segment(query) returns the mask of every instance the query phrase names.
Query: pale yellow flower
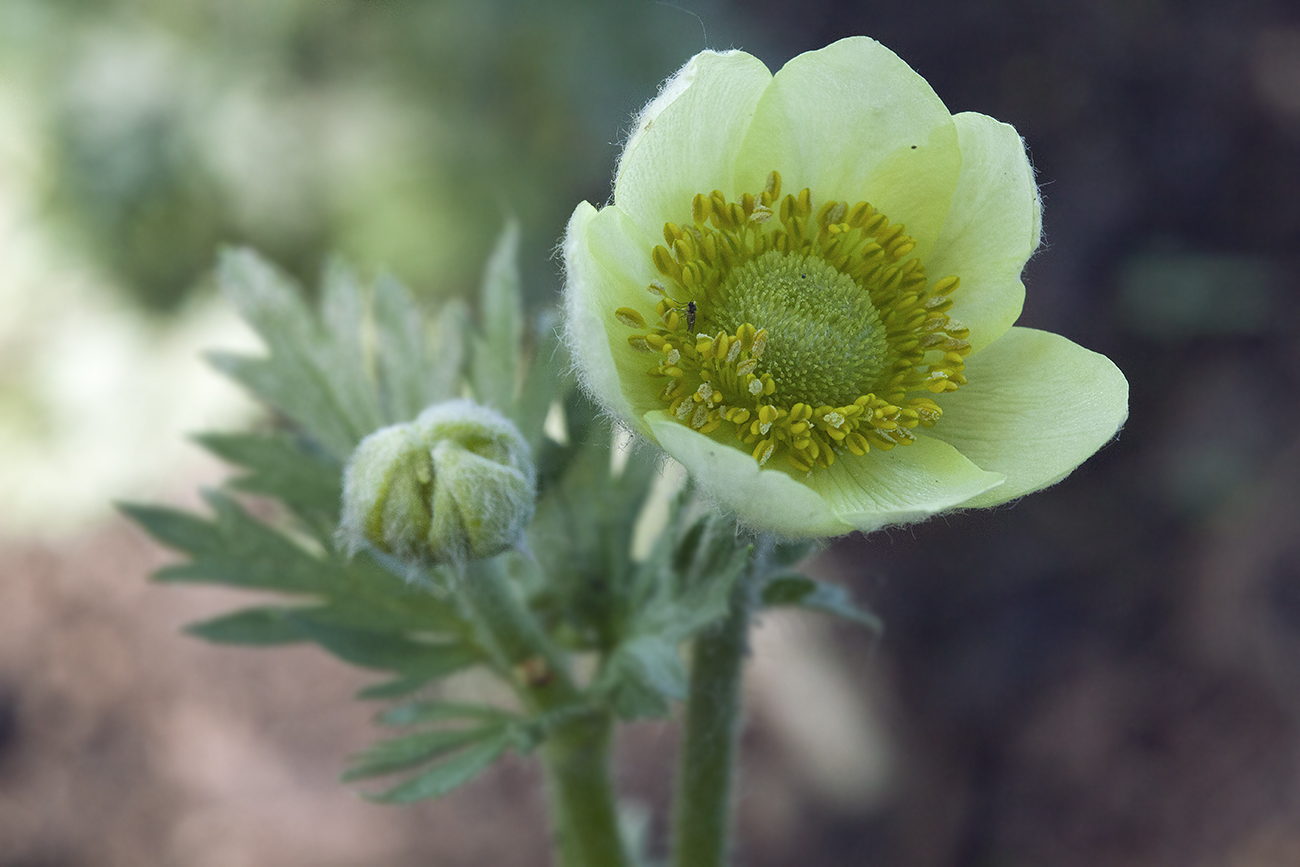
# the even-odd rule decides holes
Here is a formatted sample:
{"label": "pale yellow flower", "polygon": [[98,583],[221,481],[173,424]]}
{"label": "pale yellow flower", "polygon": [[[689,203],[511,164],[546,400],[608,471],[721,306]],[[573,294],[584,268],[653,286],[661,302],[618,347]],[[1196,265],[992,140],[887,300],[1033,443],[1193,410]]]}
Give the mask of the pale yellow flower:
{"label": "pale yellow flower", "polygon": [[773,76],[760,61],[742,52],[702,52],[685,65],[640,114],[619,162],[612,204],[598,210],[584,201],[573,213],[564,242],[567,333],[587,390],[607,409],[686,466],[704,491],[753,527],[792,536],[829,536],[922,519],[948,509],[995,505],[1058,482],[1114,435],[1127,414],[1127,382],[1111,361],[1054,334],[1012,326],[1023,306],[1022,269],[1040,239],[1040,200],[1023,143],[1013,128],[980,114],[950,114],[928,84],[887,48],[860,36],[799,56]]}

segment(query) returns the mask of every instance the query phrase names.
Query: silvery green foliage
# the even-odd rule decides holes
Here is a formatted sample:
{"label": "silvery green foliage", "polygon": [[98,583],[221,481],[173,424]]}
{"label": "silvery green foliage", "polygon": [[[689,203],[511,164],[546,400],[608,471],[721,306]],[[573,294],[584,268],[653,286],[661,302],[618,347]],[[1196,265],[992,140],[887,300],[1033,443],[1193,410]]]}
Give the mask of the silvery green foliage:
{"label": "silvery green foliage", "polygon": [[[746,568],[758,570],[759,601],[853,613],[847,598],[789,571],[808,545],[779,546],[751,559],[751,540],[738,535],[732,520],[691,510],[689,490],[674,500],[666,526],[642,563],[631,559],[633,528],[659,470],[657,453],[636,447],[617,471],[610,464],[611,427],[575,389],[553,319],[524,317],[515,258],[518,230],[508,226],[486,271],[476,324],[460,301],[425,312],[396,280],[384,276],[366,293],[346,267],[330,266],[315,310],[291,282],[251,251],[224,254],[218,274],[223,289],[270,350],[263,358],[214,353],[212,362],[258,397],[272,413],[271,430],[200,435],[198,442],[243,472],[205,495],[211,517],[156,506],[123,507],[155,538],[187,558],[155,574],[155,581],[221,584],[271,592],[268,602],[190,626],[189,632],[217,643],[258,646],[313,642],[346,662],[386,674],[359,697],[394,702],[376,721],[403,731],[354,757],[347,780],[406,772],[407,778],[374,797],[398,802],[440,796],[477,775],[507,751],[526,752],[545,740],[551,728],[584,713],[613,713],[625,718],[666,715],[684,690],[683,644],[724,616],[735,579]],[[565,653],[597,661],[576,705],[544,713],[440,699],[437,682],[449,675],[477,668],[516,685],[519,677],[477,626],[456,588],[487,573],[502,570],[537,628]],[[510,478],[513,515],[487,538],[462,538],[459,559],[401,541],[407,528],[435,536],[433,499],[427,531],[420,518],[391,537],[386,505],[379,508],[379,532],[362,545],[356,533],[384,497],[402,499],[397,512],[425,496],[417,485],[379,497],[374,479],[393,481],[391,462],[414,457],[462,499],[479,483],[484,459]],[[359,447],[350,482],[374,500],[349,517],[341,512],[347,464]],[[251,514],[245,494],[278,503],[269,520]],[[566,437],[544,436],[543,421],[552,410],[566,420]],[[380,467],[373,478],[359,479],[357,464],[375,459]],[[488,449],[463,424],[500,438]],[[513,547],[526,528],[526,545]]]}

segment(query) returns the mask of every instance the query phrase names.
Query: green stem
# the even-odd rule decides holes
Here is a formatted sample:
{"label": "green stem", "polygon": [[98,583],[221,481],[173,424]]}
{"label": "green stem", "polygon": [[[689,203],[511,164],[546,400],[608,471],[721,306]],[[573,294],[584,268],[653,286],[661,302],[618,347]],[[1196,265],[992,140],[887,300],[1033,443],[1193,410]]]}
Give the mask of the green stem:
{"label": "green stem", "polygon": [[466,603],[468,616],[480,632],[480,641],[502,673],[515,680],[518,668],[532,669],[531,676],[523,685],[539,685],[547,687],[541,694],[529,689],[523,697],[531,703],[541,699],[560,696],[569,701],[576,701],[580,696],[565,667],[562,655],[545,634],[535,618],[518,597],[502,564],[496,559],[471,564],[468,572],[460,577],[457,591],[460,599]]}
{"label": "green stem", "polygon": [[551,731],[543,748],[543,755],[552,788],[551,808],[559,862],[564,867],[623,867],[629,863],[619,828],[614,793],[608,769],[613,727],[610,715],[602,713],[589,715],[566,723]]}
{"label": "green stem", "polygon": [[500,670],[508,677],[528,711],[541,719],[553,715],[541,753],[552,787],[551,806],[558,862],[561,867],[626,867],[628,861],[621,837],[609,765],[613,721],[608,713],[582,707],[583,695],[570,676],[562,655],[515,593],[509,579],[498,561],[479,563],[462,579],[461,594]]}
{"label": "green stem", "polygon": [[754,593],[753,577],[759,555],[755,555],[732,589],[729,615],[716,627],[697,638],[693,650],[688,698],[683,725],[683,737],[675,803],[674,844],[674,867],[722,867],[728,857],[733,807],[734,766],[741,720],[741,679]]}

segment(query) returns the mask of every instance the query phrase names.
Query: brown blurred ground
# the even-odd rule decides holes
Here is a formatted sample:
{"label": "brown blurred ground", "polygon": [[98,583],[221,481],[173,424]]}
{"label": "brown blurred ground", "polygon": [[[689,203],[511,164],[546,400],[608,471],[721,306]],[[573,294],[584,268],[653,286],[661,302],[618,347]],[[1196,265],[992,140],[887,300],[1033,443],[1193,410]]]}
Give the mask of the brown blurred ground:
{"label": "brown blurred ground", "polygon": [[7,867],[96,867],[288,865],[429,864],[431,852],[437,863],[531,865],[543,847],[540,792],[532,769],[513,761],[460,797],[437,806],[395,810],[365,803],[336,781],[344,756],[368,744],[370,709],[349,700],[367,677],[311,650],[287,649],[270,654],[213,648],[178,635],[182,624],[223,610],[239,600],[232,592],[154,588],[138,579],[161,564],[165,557],[134,528],[117,522],[58,551],[35,544],[0,544],[0,574],[4,574],[5,602],[0,608],[0,865]]}

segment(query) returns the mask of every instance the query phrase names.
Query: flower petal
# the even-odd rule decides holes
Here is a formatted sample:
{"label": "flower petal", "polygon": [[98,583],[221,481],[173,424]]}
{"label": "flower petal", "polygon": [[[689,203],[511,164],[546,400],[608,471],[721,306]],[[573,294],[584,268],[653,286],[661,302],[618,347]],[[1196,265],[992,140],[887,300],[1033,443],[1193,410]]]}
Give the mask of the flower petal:
{"label": "flower petal", "polygon": [[813,191],[815,207],[819,200],[868,201],[895,222],[902,222],[918,243],[917,252],[923,256],[939,235],[960,170],[961,156],[951,115],[926,81],[887,48],[866,37],[852,37],[794,58],[777,73],[761,98],[740,154],[734,193],[760,191],[770,170],[781,171],[785,193],[797,193],[806,186]]}
{"label": "flower petal", "polygon": [[637,118],[619,162],[614,189],[614,202],[652,236],[658,238],[666,222],[686,223],[691,217],[691,202],[694,194],[720,189],[732,196],[735,191],[735,160],[761,94],[771,80],[771,74],[761,61],[747,53],[704,51],[692,58],[662,89]]}
{"label": "flower petal", "polygon": [[1026,262],[1039,243],[1041,232],[1041,201],[1023,142],[1013,127],[978,113],[962,113],[955,116],[962,157],[961,172],[946,223],[932,253],[924,260],[929,276],[936,280],[953,274],[962,278],[960,287],[953,297],[952,317],[971,328],[970,341],[975,351],[999,338],[1020,316],[1025,292],[1020,276]]}
{"label": "flower petal", "polygon": [[565,306],[566,338],[588,390],[604,407],[637,428],[640,415],[655,402],[655,381],[648,377],[649,357],[632,349],[626,339],[636,331],[621,324],[613,313],[622,306],[642,311],[648,321],[654,316],[655,298],[646,288],[657,275],[652,264],[648,242],[637,227],[616,206],[597,210],[585,201],[578,205],[570,220],[563,245],[566,276]]}
{"label": "flower petal", "polygon": [[721,443],[697,432],[661,410],[647,413],[643,418],[657,443],[674,458],[684,465],[704,494],[733,512],[747,524],[783,535],[794,537],[832,536],[848,534],[855,528],[835,515],[826,501],[807,486],[781,471],[761,468],[751,455],[741,449]]}
{"label": "flower petal", "polygon": [[819,469],[801,479],[779,469],[763,468],[743,449],[719,442],[687,427],[662,410],[647,413],[644,421],[660,445],[685,466],[705,493],[751,525],[794,537],[835,536],[858,530],[870,532],[888,525],[915,522],[956,506],[1002,483],[1003,475],[980,469],[946,443],[920,437],[915,444],[888,452],[874,451],[862,457],[843,454],[830,469]]}
{"label": "flower petal", "polygon": [[1006,484],[965,501],[964,507],[987,507],[1050,486],[1061,480],[1114,436],[1128,414],[1128,384],[1121,371],[1105,356],[1089,351],[1056,334],[1014,326],[995,343],[967,360],[966,373],[969,384],[941,398],[943,417],[928,433],[949,443],[981,467],[1007,475]]}
{"label": "flower petal", "polygon": [[859,530],[869,532],[891,524],[913,523],[954,507],[1001,485],[1004,478],[1003,474],[982,469],[946,443],[920,435],[914,444],[885,451],[874,450],[862,456],[841,454],[830,468],[815,470],[803,483],[821,495],[839,519]]}

